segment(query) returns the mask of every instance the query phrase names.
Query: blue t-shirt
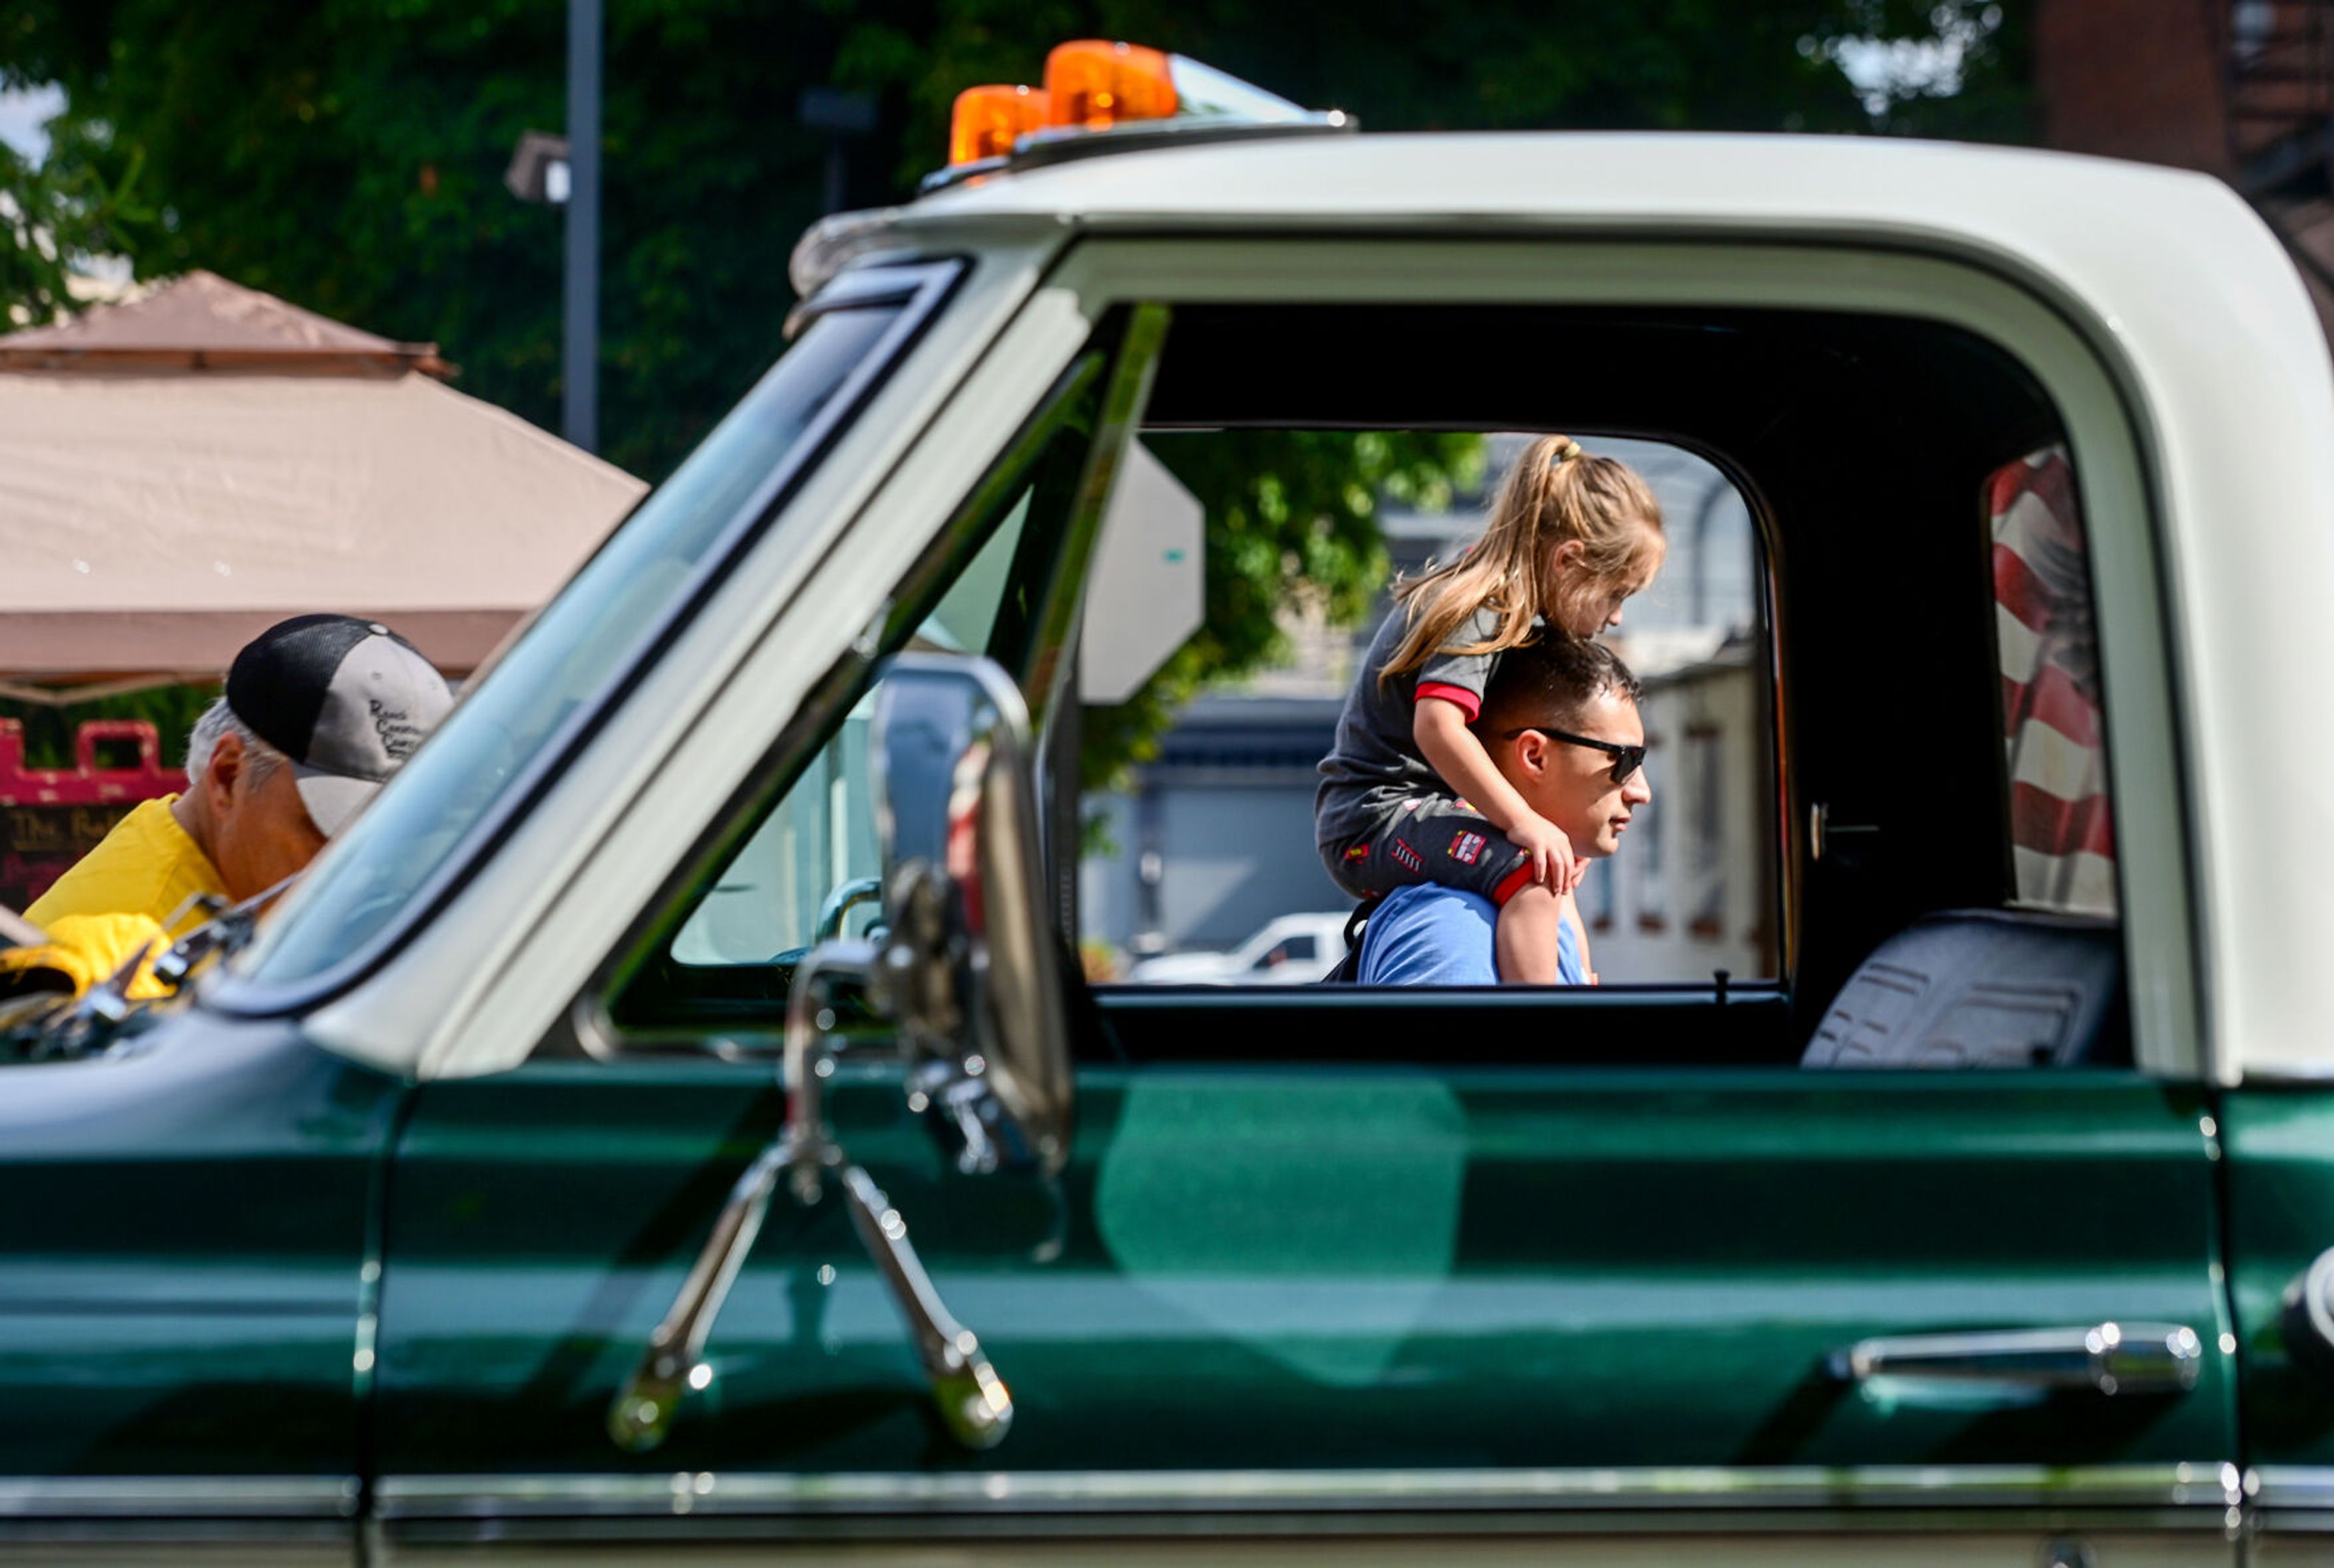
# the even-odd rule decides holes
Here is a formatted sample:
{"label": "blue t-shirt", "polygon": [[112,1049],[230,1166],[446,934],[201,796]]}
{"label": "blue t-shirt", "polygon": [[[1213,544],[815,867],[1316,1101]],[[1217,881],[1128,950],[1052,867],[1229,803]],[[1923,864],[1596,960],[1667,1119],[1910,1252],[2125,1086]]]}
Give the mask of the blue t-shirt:
{"label": "blue t-shirt", "polygon": [[[1373,909],[1365,928],[1357,983],[1367,985],[1445,986],[1498,985],[1494,933],[1499,911],[1490,901],[1474,893],[1428,882],[1402,887],[1386,895]],[[1570,919],[1562,921],[1558,984],[1576,986],[1587,983],[1578,936]]]}

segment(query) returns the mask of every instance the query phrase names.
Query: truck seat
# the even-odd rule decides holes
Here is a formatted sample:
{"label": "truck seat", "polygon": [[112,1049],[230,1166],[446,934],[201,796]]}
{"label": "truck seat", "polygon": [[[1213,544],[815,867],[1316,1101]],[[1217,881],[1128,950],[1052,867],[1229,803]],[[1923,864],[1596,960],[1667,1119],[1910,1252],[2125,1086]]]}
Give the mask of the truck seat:
{"label": "truck seat", "polygon": [[2119,927],[2112,920],[2019,911],[1977,909],[1939,912],[1924,918],[1886,941],[1865,960],[1834,999],[1802,1056],[1802,1067],[1984,1068],[2128,1063],[2130,1056]]}

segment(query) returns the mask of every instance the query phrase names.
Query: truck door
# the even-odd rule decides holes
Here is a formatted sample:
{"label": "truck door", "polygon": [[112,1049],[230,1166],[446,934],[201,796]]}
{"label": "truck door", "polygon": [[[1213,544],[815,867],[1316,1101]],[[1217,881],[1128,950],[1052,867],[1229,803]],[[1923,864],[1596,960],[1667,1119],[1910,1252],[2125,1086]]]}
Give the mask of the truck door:
{"label": "truck door", "polygon": [[[954,1175],[893,1083],[837,1077],[829,1116],[910,1227],[940,1293],[1010,1384],[1018,1416],[1001,1447],[976,1454],[940,1433],[905,1332],[840,1209],[776,1210],[736,1281],[699,1388],[659,1449],[631,1454],[606,1436],[609,1403],[693,1261],[724,1192],[780,1120],[767,1051],[794,947],[846,909],[868,863],[858,685],[774,753],[768,788],[742,803],[608,983],[604,1019],[627,1049],[420,1091],[396,1161],[382,1318],[379,1507],[387,1557],[608,1533],[648,1558],[690,1542],[947,1534],[964,1561],[1019,1561],[1065,1537],[1139,1537],[1218,1551],[1234,1538],[1320,1560],[1496,1557],[1574,1546],[1673,1560],[1741,1554],[1746,1535],[1793,1561],[2234,1563],[2235,1390],[2214,1224],[2219,1133],[2203,1088],[2135,1064],[2128,978],[2085,1029],[2011,1065],[1959,1072],[1829,1070],[1859,1050],[1881,1058],[1904,965],[1866,966],[1914,916],[2045,902],[2020,824],[1984,480],[2041,436],[2013,376],[2007,416],[1952,414],[2003,373],[1995,353],[1878,322],[1840,323],[1811,348],[1807,320],[1514,312],[1363,340],[1487,347],[1394,415],[1339,404],[1367,367],[1312,363],[1305,407],[1164,364],[1153,418],[1174,426],[1550,425],[1516,347],[1546,332],[1590,365],[1612,428],[1666,431],[1741,463],[1790,591],[1768,582],[1756,663],[1768,670],[1778,972],[1558,992],[1098,988],[1084,998],[1075,1158],[1052,1185]],[[986,649],[1056,715],[1068,626],[1050,610],[1100,499],[1075,479],[1125,438],[1123,351],[1087,405],[1076,376],[1014,468],[975,498],[945,557],[904,577],[892,643]],[[1306,328],[1296,305],[1264,315],[1178,311],[1175,344]],[[1858,552],[1877,484],[1902,486],[1889,544]],[[2119,958],[2117,916],[2081,916]],[[1830,847],[1799,830],[1828,806]]]}
{"label": "truck door", "polygon": [[346,1565],[358,1561],[365,1390],[378,1259],[370,1221],[402,1086],[392,1078],[318,1050],[285,1024],[237,1025],[190,1013],[148,1038],[87,1059],[10,1065],[0,1109],[0,1400],[11,1416],[0,1458],[0,1557],[44,1562],[234,1560]]}

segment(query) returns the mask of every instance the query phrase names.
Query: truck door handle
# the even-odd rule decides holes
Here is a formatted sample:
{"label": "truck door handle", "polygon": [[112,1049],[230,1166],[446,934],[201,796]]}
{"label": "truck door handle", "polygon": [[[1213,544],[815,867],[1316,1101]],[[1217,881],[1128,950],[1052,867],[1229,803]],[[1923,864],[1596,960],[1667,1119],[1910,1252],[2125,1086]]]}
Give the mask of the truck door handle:
{"label": "truck door handle", "polygon": [[2194,1329],[2175,1323],[2106,1322],[2090,1326],[1878,1337],[1863,1340],[1832,1355],[1831,1371],[1843,1381],[1866,1382],[1879,1378],[2015,1385],[2032,1389],[2088,1390],[2104,1395],[2184,1393],[2195,1386],[2202,1368],[2203,1344]]}

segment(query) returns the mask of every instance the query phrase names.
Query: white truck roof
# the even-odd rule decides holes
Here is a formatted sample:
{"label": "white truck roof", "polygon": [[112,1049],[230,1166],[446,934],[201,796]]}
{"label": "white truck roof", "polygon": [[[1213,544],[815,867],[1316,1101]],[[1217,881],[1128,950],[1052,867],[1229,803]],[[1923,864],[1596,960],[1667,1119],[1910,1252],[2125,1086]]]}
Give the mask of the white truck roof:
{"label": "white truck roof", "polygon": [[2125,396],[2156,504],[2190,810],[2187,844],[2124,843],[2124,857],[2185,854],[2194,871],[2207,1044],[2223,1076],[2334,1073],[2334,1000],[2315,983],[2334,946],[2334,738],[2321,716],[2334,659],[2334,379],[2319,320],[2297,272],[2266,226],[2227,186],[2201,175],[2077,156],[1873,138],[1563,134],[1316,136],[1128,152],[977,178],[900,208],[831,220],[805,238],[797,272],[825,273],[854,255],[1003,235],[1361,234],[1772,241],[1900,248],[1964,260],[2015,282],[2060,313],[2089,341]]}
{"label": "white truck roof", "polygon": [[2234,192],[2205,175],[2069,154],[1881,138],[1567,132],[1313,136],[1133,150],[977,177],[882,215],[894,236],[980,218],[1027,217],[1095,230],[1157,227],[1181,232],[1302,227],[1449,231],[1455,226],[1538,231],[1549,226],[1813,236],[1829,229],[1862,239],[1889,229],[1964,245],[1996,241],[2005,255],[2038,260],[2036,241],[2097,226],[2103,237],[2141,238],[2146,250],[2188,234],[2192,215],[2206,215],[2213,231],[2235,220],[2268,237]]}

